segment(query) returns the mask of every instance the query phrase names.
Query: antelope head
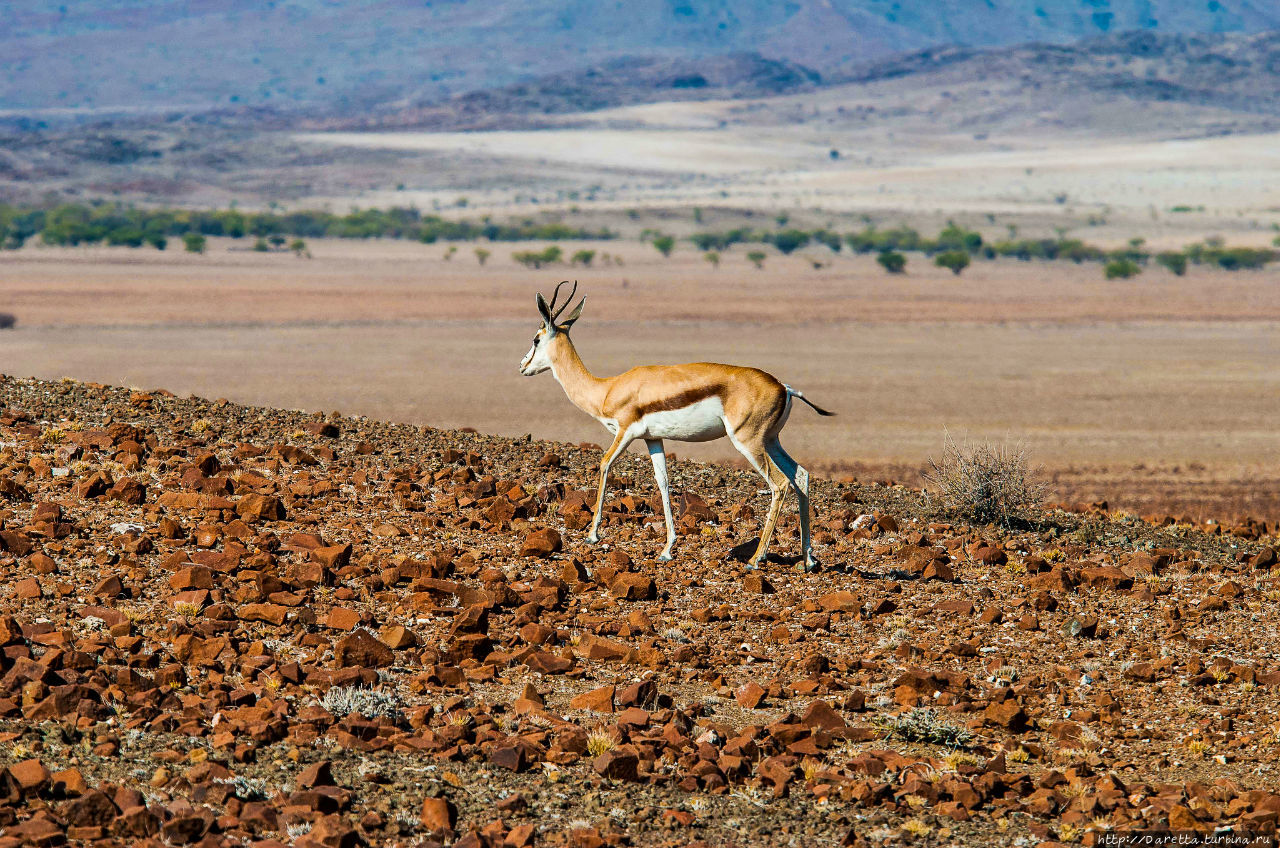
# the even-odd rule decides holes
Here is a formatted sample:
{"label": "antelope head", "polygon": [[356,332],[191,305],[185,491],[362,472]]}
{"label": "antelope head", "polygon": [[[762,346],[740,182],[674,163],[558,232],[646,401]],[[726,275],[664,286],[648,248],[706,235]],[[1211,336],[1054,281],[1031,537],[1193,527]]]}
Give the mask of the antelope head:
{"label": "antelope head", "polygon": [[581,315],[585,301],[585,295],[579,302],[576,308],[561,322],[560,317],[570,305],[576,293],[577,283],[572,283],[573,287],[564,302],[557,311],[560,289],[569,282],[563,280],[555,289],[552,300],[549,306],[541,292],[536,295],[536,303],[542,322],[533,339],[532,346],[520,364],[520,371],[525,376],[533,376],[548,370],[552,367],[552,348],[561,336],[567,341],[569,329]]}

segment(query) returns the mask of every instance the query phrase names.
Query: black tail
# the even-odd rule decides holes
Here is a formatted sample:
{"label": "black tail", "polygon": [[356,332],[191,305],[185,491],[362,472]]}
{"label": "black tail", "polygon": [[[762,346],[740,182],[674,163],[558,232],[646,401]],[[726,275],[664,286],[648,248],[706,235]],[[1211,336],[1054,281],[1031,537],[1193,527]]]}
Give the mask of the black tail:
{"label": "black tail", "polygon": [[803,394],[788,387],[788,392],[792,395],[808,405],[817,412],[820,416],[833,416],[837,414],[820,407],[811,401],[805,398]]}

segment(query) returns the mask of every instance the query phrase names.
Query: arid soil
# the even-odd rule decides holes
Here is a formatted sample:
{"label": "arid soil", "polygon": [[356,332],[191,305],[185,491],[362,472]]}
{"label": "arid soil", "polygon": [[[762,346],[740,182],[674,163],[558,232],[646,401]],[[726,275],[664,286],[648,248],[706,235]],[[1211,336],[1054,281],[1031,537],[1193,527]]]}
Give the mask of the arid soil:
{"label": "arid soil", "polygon": [[[773,254],[758,271],[736,246],[715,270],[686,242],[665,260],[650,246],[629,239],[596,243],[593,267],[522,268],[510,255],[531,245],[496,245],[482,268],[467,244],[446,262],[446,245],[313,241],[312,260],[246,251],[234,241],[213,242],[206,256],[122,248],[58,249],[34,246],[0,255],[0,309],[17,315],[17,329],[0,333],[0,356],[6,373],[56,379],[64,376],[284,407],[329,411],[507,435],[599,443],[607,433],[567,402],[551,377],[521,378],[515,370],[537,323],[532,294],[569,275],[580,280],[590,302],[573,335],[589,368],[606,375],[646,362],[729,361],[764,367],[840,414],[828,420],[797,410],[784,437],[794,454],[819,474],[919,483],[918,472],[946,438],[1021,442],[1045,470],[1061,502],[1105,501],[1136,514],[1168,513],[1197,520],[1280,517],[1277,347],[1280,295],[1275,271],[1229,273],[1194,267],[1180,279],[1154,266],[1130,282],[1105,282],[1096,264],[978,261],[958,278],[913,254],[905,275],[889,276],[870,258],[807,248],[790,257]],[[739,461],[727,442],[673,448],[692,458]]]}
{"label": "arid soil", "polygon": [[79,383],[7,378],[0,385],[5,584],[0,594],[0,844],[409,845],[834,845],[1095,843],[1106,832],[1138,829],[1275,831],[1280,805],[1277,642],[1276,525],[1157,525],[1104,513],[1031,512],[1016,529],[970,526],[907,488],[815,482],[818,574],[796,572],[796,518],[788,513],[765,568],[744,572],[732,548],[751,539],[765,503],[752,475],[718,466],[676,462],[680,539],[674,564],[655,563],[660,537],[646,462],[625,457],[606,503],[605,546],[581,541],[597,453],[572,446],[200,400]]}

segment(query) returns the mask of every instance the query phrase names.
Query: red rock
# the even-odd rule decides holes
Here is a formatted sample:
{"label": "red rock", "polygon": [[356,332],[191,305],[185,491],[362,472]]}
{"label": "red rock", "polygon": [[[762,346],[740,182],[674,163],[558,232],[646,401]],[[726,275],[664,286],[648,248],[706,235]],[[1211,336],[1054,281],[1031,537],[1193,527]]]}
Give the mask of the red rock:
{"label": "red rock", "polygon": [[596,773],[608,779],[628,781],[634,781],[639,780],[638,770],[639,758],[634,748],[629,745],[624,745],[605,751],[593,761],[592,766]]}
{"label": "red rock", "polygon": [[91,826],[108,827],[116,817],[119,811],[115,804],[104,794],[97,790],[91,790],[75,800],[68,803],[61,808],[61,813],[64,819],[69,825],[87,827]]}
{"label": "red rock", "polygon": [[619,574],[610,585],[610,592],[615,598],[634,601],[656,599],[656,585],[651,578],[643,574],[627,572]]}
{"label": "red rock", "polygon": [[38,580],[34,578],[26,578],[14,584],[15,593],[18,598],[26,600],[33,600],[43,598],[43,591]]}
{"label": "red rock", "polygon": [[563,549],[563,540],[560,533],[553,528],[541,528],[528,534],[521,547],[519,555],[525,557],[547,558]]}
{"label": "red rock", "polygon": [[238,515],[247,521],[254,520],[280,520],[286,517],[285,510],[279,499],[273,496],[257,494],[245,494],[236,503],[235,510]]}
{"label": "red rock", "polygon": [[757,571],[750,571],[742,579],[742,584],[744,591],[757,594],[771,594],[776,591],[772,584],[762,575]]}
{"label": "red rock", "polygon": [[288,615],[288,608],[284,606],[270,603],[253,603],[242,605],[237,612],[238,618],[243,621],[260,621],[279,626],[284,624]]}
{"label": "red rock", "polygon": [[159,829],[160,823],[158,817],[144,806],[136,805],[125,809],[121,813],[112,823],[110,829],[112,835],[122,838],[133,839],[141,839],[155,834]]}
{"label": "red rock", "polygon": [[839,611],[848,612],[857,610],[861,608],[861,599],[850,592],[843,590],[839,590],[824,595],[818,598],[817,603],[824,610],[831,612]]}
{"label": "red rock", "polygon": [[1080,574],[1081,582],[1086,586],[1116,590],[1127,590],[1133,587],[1133,579],[1120,568],[1115,566],[1101,566],[1081,569]]}
{"label": "red rock", "polygon": [[530,670],[544,674],[563,674],[573,668],[573,660],[553,654],[547,651],[536,651],[525,658],[524,663]]}
{"label": "red rock", "polygon": [[346,631],[352,631],[361,623],[361,615],[353,610],[342,607],[333,607],[326,616],[325,625],[331,629]]}
{"label": "red rock", "polygon": [[824,700],[819,699],[812,701],[800,720],[800,724],[810,727],[819,728],[830,731],[836,731],[844,729],[847,725],[843,718]]}
{"label": "red rock", "polygon": [[1001,703],[995,703],[988,705],[983,714],[984,721],[988,724],[998,726],[1014,732],[1020,731],[1026,727],[1027,717],[1022,708],[1015,701],[1009,700]]}
{"label": "red rock", "polygon": [[392,665],[395,660],[394,652],[364,629],[359,629],[338,641],[334,648],[334,663],[337,668],[355,667],[366,668],[379,668]]}
{"label": "red rock", "polygon": [[424,800],[420,818],[422,826],[428,831],[433,832],[453,829],[457,820],[457,808],[447,798],[439,797],[429,797]]}
{"label": "red rock", "polygon": [[314,562],[326,569],[337,570],[345,567],[349,564],[352,551],[352,547],[349,543],[310,549],[309,556]]}
{"label": "red rock", "polygon": [[528,768],[529,762],[524,745],[517,744],[495,747],[489,753],[489,762],[498,767],[507,769],[518,773]]}
{"label": "red rock", "polygon": [[9,766],[7,770],[24,793],[36,793],[47,787],[50,781],[50,773],[38,759],[28,759]]}
{"label": "red rock", "polygon": [[169,580],[169,584],[172,589],[178,592],[196,589],[214,589],[213,571],[205,566],[196,565],[184,568],[176,572]]}
{"label": "red rock", "polygon": [[609,685],[576,695],[570,702],[570,708],[577,710],[588,710],[598,712],[615,712],[615,696],[616,690],[614,685]]}
{"label": "red rock", "polygon": [[735,699],[739,705],[746,709],[756,709],[760,707],[764,700],[767,691],[755,681],[751,681],[739,687],[735,693]]}
{"label": "red rock", "polygon": [[385,627],[380,633],[381,641],[393,650],[403,650],[417,646],[420,642],[414,632],[398,625]]}
{"label": "red rock", "polygon": [[330,761],[323,760],[309,766],[300,773],[296,779],[296,785],[302,789],[309,789],[319,786],[331,786],[335,785]]}

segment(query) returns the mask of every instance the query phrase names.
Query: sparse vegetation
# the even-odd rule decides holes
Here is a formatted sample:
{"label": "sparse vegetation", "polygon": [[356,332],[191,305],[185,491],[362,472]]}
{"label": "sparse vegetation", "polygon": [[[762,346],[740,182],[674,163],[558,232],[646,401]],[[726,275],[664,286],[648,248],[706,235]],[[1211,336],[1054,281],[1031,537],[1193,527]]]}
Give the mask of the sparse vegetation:
{"label": "sparse vegetation", "polygon": [[539,269],[546,265],[556,264],[562,261],[563,251],[559,246],[551,245],[540,251],[519,251],[512,254],[512,258],[517,262],[530,268]]}
{"label": "sparse vegetation", "polygon": [[474,251],[478,264],[483,267],[490,256],[492,252],[487,249],[482,247],[477,247]]}
{"label": "sparse vegetation", "polygon": [[877,256],[876,260],[888,273],[893,274],[903,273],[906,265],[906,257],[902,254],[895,251],[886,251],[881,253]]}
{"label": "sparse vegetation", "polygon": [[939,267],[946,268],[952,271],[954,275],[959,276],[970,263],[970,257],[967,252],[958,250],[950,250],[937,255],[935,259],[935,264]]}
{"label": "sparse vegetation", "polygon": [[767,255],[764,251],[751,251],[746,254],[746,258],[758,269],[762,269]]}
{"label": "sparse vegetation", "polygon": [[197,233],[187,233],[183,235],[184,248],[187,252],[199,254],[203,254],[206,249],[207,238],[203,234]]}
{"label": "sparse vegetation", "polygon": [[665,257],[669,257],[675,245],[675,236],[665,235],[655,236],[652,241],[653,246]]}
{"label": "sparse vegetation", "polygon": [[1104,274],[1107,279],[1128,279],[1141,273],[1141,267],[1134,260],[1127,258],[1119,258],[1108,261],[1104,267]]}
{"label": "sparse vegetation", "polygon": [[948,435],[945,439],[941,458],[928,458],[928,469],[924,475],[927,494],[939,497],[945,510],[979,524],[991,523],[1009,525],[1024,512],[1041,504],[1045,494],[1045,487],[1033,479],[1024,450],[1019,446],[981,444],[959,446]]}
{"label": "sparse vegetation", "polygon": [[715,251],[707,251],[704,255],[704,259],[715,268],[719,267],[721,257],[719,252]]}
{"label": "sparse vegetation", "polygon": [[1162,252],[1156,256],[1157,263],[1161,265],[1177,276],[1182,276],[1186,273],[1188,261],[1185,253],[1175,252]]}
{"label": "sparse vegetation", "polygon": [[572,257],[571,262],[575,266],[580,265],[584,267],[590,267],[595,257],[596,250],[583,249],[575,252]]}
{"label": "sparse vegetation", "polygon": [[772,238],[772,243],[777,250],[785,255],[789,255],[797,249],[804,246],[810,242],[810,234],[804,231],[796,229],[787,229],[774,234]]}
{"label": "sparse vegetation", "polygon": [[914,708],[907,712],[896,716],[878,718],[876,723],[885,733],[888,739],[896,738],[912,742],[921,742],[955,748],[967,748],[973,743],[973,734],[967,729],[939,716],[935,710],[927,708]]}

